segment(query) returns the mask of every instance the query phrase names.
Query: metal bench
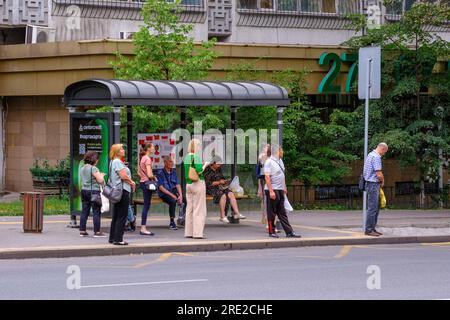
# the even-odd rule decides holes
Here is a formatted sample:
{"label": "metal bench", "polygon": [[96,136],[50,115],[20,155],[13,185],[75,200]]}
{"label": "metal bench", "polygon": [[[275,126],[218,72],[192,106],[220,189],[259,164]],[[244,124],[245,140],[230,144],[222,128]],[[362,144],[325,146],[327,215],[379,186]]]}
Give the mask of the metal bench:
{"label": "metal bench", "polygon": [[[132,203],[133,209],[135,216],[137,213],[137,206],[142,204],[143,206],[144,202],[143,198],[133,198]],[[239,223],[239,220],[233,218],[232,210],[230,210],[229,205],[228,205],[225,210],[229,219],[230,223]],[[156,193],[153,193],[151,201],[152,204],[158,204],[163,203],[163,202]],[[247,195],[245,195],[239,196],[235,195],[236,200],[249,199],[251,198]],[[213,196],[209,195],[206,196],[206,201],[208,202],[212,202],[213,200]]]}

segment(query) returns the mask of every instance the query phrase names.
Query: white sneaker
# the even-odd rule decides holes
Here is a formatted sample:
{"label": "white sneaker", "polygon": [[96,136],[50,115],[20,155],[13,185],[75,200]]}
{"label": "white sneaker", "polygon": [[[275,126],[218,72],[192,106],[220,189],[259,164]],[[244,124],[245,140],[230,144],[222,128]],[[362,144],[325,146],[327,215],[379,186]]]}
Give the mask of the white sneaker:
{"label": "white sneaker", "polygon": [[246,216],[245,216],[241,214],[237,215],[234,215],[234,219],[246,219]]}
{"label": "white sneaker", "polygon": [[227,224],[230,223],[227,217],[222,218],[218,219],[222,222]]}

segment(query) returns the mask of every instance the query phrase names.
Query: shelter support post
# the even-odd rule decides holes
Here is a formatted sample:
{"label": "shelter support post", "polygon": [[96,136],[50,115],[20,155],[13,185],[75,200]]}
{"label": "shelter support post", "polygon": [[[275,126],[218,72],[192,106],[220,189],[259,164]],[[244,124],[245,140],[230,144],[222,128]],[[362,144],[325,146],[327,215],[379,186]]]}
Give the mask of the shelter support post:
{"label": "shelter support post", "polygon": [[236,175],[237,157],[237,142],[235,133],[236,133],[237,124],[237,120],[236,116],[238,107],[233,106],[231,108],[230,106],[231,120],[231,128],[233,132],[233,161],[231,171],[231,175],[233,179]]}
{"label": "shelter support post", "polygon": [[[185,106],[181,106],[180,108],[179,106],[180,114],[180,128],[182,129],[186,129],[187,127],[187,109]],[[181,186],[183,194],[184,198],[186,194],[186,187],[185,170],[183,162],[180,163],[182,163],[181,168]]]}
{"label": "shelter support post", "polygon": [[132,162],[133,154],[133,147],[132,140],[133,134],[132,135],[133,115],[133,111],[132,106],[128,105],[127,108],[127,159],[129,168],[132,173],[134,171],[132,170],[133,164],[133,160]]}
{"label": "shelter support post", "polygon": [[121,107],[119,106],[114,106],[113,109],[113,143],[115,144],[120,143],[120,125],[121,127],[120,117]]}
{"label": "shelter support post", "polygon": [[282,147],[283,135],[283,121],[282,114],[283,116],[284,107],[280,106],[278,106],[277,109],[277,120],[278,138],[278,145]]}
{"label": "shelter support post", "polygon": [[[71,214],[70,217],[70,222],[67,226],[67,227],[72,228],[76,228],[80,227],[77,224],[77,216],[73,214]],[[70,107],[70,106],[67,108],[69,113],[70,114],[77,112],[77,108],[75,107]],[[69,121],[70,125],[70,128],[69,128],[71,135],[73,131],[73,130],[71,121]],[[70,181],[73,181],[73,177],[71,176]],[[72,156],[72,145],[71,147],[71,158]],[[70,174],[72,175],[72,170],[70,170],[71,172]]]}

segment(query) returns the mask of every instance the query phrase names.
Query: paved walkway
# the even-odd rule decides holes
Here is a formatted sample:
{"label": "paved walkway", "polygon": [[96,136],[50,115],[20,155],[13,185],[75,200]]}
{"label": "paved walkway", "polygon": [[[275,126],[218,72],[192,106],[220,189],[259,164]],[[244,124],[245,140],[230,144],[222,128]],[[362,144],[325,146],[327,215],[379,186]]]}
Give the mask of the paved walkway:
{"label": "paved walkway", "polygon": [[[107,239],[90,237],[80,238],[78,230],[65,227],[69,220],[69,216],[44,216],[44,230],[41,234],[23,233],[21,217],[0,217],[0,258],[20,258],[122,254],[178,251],[201,251],[279,247],[322,245],[364,244],[430,242],[450,242],[450,210],[436,211],[385,211],[381,212],[378,229],[385,235],[378,238],[364,236],[361,232],[362,214],[356,211],[296,211],[290,214],[289,218],[296,232],[302,235],[302,239],[286,239],[283,231],[279,240],[268,237],[265,225],[261,225],[259,213],[253,212],[243,212],[248,217],[239,224],[223,224],[218,219],[218,213],[209,212],[205,229],[206,240],[185,239],[183,228],[173,231],[168,229],[168,216],[152,214],[148,222],[149,227],[156,235],[152,237],[139,235],[139,231],[125,234],[125,239],[132,245],[125,247],[113,246],[107,243]],[[106,234],[109,230],[110,218],[103,218],[101,227]],[[92,235],[92,219],[88,223],[88,232]]]}

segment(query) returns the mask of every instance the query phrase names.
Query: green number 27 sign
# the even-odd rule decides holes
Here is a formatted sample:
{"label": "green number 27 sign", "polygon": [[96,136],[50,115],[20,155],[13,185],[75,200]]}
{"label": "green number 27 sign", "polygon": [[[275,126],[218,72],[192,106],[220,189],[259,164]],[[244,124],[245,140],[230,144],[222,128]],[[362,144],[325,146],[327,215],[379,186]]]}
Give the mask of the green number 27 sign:
{"label": "green number 27 sign", "polygon": [[358,55],[355,53],[342,53],[340,57],[335,53],[329,53],[325,52],[320,55],[319,61],[319,66],[330,66],[329,72],[327,74],[322,80],[319,85],[318,90],[319,93],[341,93],[341,86],[334,83],[341,69],[342,63],[347,63],[351,64],[348,72],[346,81],[345,86],[345,93],[351,93],[352,85],[356,79],[356,76],[358,72]]}
{"label": "green number 27 sign", "polygon": [[[330,68],[327,74],[322,80],[319,85],[318,90],[319,93],[341,93],[341,86],[335,83],[336,80],[340,72],[343,63],[349,63],[350,65],[348,72],[347,77],[345,84],[345,93],[352,93],[352,86],[356,79],[358,72],[358,54],[354,53],[342,53],[340,57],[335,53],[323,52],[319,58],[319,62],[318,62],[320,66],[329,66]],[[450,76],[450,61],[447,61],[447,75]]]}

